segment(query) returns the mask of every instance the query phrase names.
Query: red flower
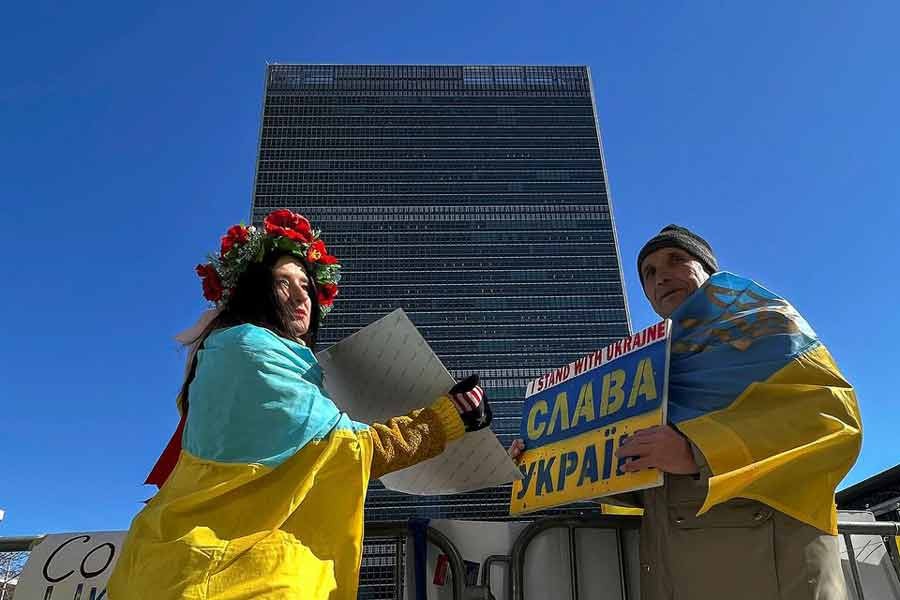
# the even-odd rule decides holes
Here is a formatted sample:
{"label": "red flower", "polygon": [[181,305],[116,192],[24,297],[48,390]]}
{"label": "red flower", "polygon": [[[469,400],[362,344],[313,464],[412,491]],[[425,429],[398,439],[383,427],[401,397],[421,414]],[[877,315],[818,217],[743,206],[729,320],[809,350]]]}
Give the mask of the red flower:
{"label": "red flower", "polygon": [[220,254],[224,256],[228,252],[235,246],[243,244],[247,242],[249,238],[249,230],[245,227],[241,225],[235,225],[228,229],[225,236],[222,237]]}
{"label": "red flower", "polygon": [[331,283],[325,283],[318,286],[318,298],[320,306],[332,306],[334,299],[338,294],[338,285]]}
{"label": "red flower", "polygon": [[329,255],[324,243],[320,240],[316,240],[308,248],[306,257],[308,262],[313,263],[318,263],[326,265],[338,263],[336,257]]}
{"label": "red flower", "polygon": [[202,264],[196,266],[196,271],[202,282],[204,297],[211,302],[218,302],[222,297],[224,289],[220,278],[214,267],[210,264]]}
{"label": "red flower", "polygon": [[308,220],[302,216],[287,209],[279,209],[269,214],[264,220],[264,226],[267,233],[272,236],[278,236],[285,237],[299,242],[308,243],[312,240],[312,233],[310,224]]}

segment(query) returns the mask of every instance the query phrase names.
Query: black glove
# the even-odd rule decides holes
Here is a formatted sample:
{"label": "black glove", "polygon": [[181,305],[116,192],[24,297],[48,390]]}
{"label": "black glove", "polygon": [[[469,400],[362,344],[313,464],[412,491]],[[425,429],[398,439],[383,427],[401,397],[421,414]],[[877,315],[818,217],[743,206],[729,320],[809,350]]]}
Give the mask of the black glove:
{"label": "black glove", "polygon": [[455,384],[449,392],[449,396],[459,412],[467,432],[480,430],[490,425],[492,418],[492,413],[483,389],[478,385],[479,377],[476,373]]}

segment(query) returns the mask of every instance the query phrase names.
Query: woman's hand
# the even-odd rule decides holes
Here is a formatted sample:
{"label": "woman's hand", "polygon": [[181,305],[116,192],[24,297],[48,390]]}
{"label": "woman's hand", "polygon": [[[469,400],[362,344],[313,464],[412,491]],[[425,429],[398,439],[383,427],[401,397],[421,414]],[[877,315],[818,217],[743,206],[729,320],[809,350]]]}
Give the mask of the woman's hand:
{"label": "woman's hand", "polygon": [[448,393],[450,398],[456,407],[465,426],[467,432],[480,430],[491,425],[492,415],[484,390],[478,385],[479,379],[478,374],[473,374],[456,384]]}

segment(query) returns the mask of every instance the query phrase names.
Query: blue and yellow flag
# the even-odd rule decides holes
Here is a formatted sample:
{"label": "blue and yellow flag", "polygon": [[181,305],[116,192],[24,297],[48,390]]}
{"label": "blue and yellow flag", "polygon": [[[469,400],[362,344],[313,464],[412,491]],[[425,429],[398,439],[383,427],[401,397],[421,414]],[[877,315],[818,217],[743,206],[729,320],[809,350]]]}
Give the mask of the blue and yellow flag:
{"label": "blue and yellow flag", "polygon": [[837,517],[833,491],[855,462],[861,446],[862,426],[854,390],[841,374],[831,356],[807,322],[787,301],[748,279],[725,272],[716,273],[671,316],[673,327],[669,378],[668,419],[702,451],[712,472],[708,494],[699,514],[720,503],[739,497],[757,500],[828,533],[837,534]]}
{"label": "blue and yellow flag", "polygon": [[165,484],[133,521],[107,589],[114,600],[240,600],[249,598],[331,600],[356,600],[363,533],[363,506],[372,462],[373,444],[369,427],[349,420],[322,391],[322,372],[311,350],[254,325],[242,325],[211,333],[198,355],[197,374],[190,387],[190,406],[177,462]]}

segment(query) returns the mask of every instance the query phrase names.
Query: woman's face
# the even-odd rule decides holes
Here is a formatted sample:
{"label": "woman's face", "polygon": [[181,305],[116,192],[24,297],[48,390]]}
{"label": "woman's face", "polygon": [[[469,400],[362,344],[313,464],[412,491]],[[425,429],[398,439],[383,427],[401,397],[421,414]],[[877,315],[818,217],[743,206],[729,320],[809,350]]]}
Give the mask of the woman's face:
{"label": "woman's face", "polygon": [[275,264],[272,270],[276,294],[279,300],[288,310],[292,318],[290,325],[294,333],[299,336],[305,334],[309,328],[312,303],[309,296],[310,286],[307,274],[299,259],[288,256],[282,256]]}

